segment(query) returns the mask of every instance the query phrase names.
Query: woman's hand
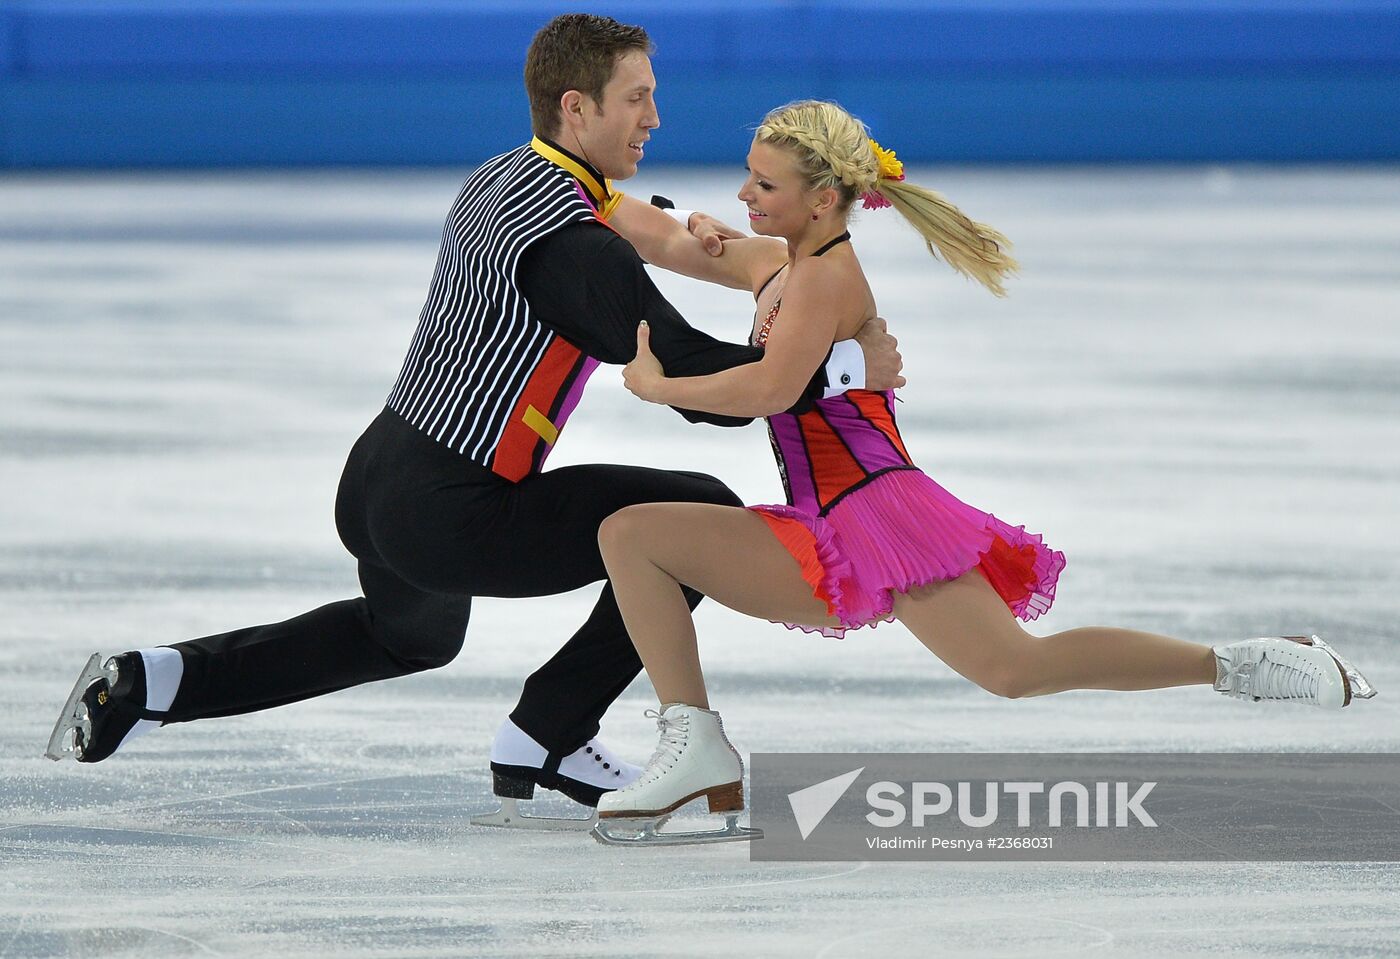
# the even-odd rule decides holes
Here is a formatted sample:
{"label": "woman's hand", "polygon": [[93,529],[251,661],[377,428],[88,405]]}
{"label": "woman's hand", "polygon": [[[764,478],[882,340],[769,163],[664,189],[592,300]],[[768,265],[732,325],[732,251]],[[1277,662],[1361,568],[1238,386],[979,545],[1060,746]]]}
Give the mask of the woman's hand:
{"label": "woman's hand", "polygon": [[623,370],[624,386],[635,395],[648,402],[661,403],[660,393],[666,379],[664,371],[660,363],[649,348],[649,325],[643,320],[637,329],[637,352],[634,358]]}
{"label": "woman's hand", "polygon": [[688,218],[688,228],[691,234],[701,241],[706,252],[713,257],[719,257],[724,251],[724,240],[745,239],[747,235],[725,224],[711,215],[701,212],[695,212]]}

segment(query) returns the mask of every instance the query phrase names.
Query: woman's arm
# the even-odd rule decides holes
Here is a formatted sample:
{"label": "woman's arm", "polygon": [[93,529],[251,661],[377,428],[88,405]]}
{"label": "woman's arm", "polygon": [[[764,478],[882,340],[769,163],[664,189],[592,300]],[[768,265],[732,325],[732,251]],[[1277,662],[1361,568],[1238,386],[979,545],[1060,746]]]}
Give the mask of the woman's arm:
{"label": "woman's arm", "polygon": [[748,238],[725,241],[722,255],[714,256],[707,252],[702,241],[661,210],[625,194],[607,222],[629,241],[647,263],[698,279],[752,292],[787,260],[786,243],[775,238]]}
{"label": "woman's arm", "polygon": [[638,327],[638,355],[624,370],[624,381],[630,391],[648,401],[729,416],[756,417],[772,415],[789,409],[803,396],[816,370],[824,363],[840,321],[854,310],[864,310],[864,303],[856,300],[848,283],[842,283],[840,272],[809,260],[795,265],[784,295],[779,321],[773,326],[762,361],[704,376],[667,378],[649,348],[649,329]]}

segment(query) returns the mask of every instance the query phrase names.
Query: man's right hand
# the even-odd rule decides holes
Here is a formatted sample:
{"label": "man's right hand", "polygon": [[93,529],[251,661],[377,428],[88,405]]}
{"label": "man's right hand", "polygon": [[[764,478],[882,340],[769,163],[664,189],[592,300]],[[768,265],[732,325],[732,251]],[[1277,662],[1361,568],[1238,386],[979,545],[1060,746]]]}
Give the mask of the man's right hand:
{"label": "man's right hand", "polygon": [[864,323],[854,338],[861,347],[864,355],[866,368],[865,389],[880,392],[906,386],[906,379],[900,374],[902,370],[902,358],[898,351],[896,338],[888,333],[885,320],[878,316]]}
{"label": "man's right hand", "polygon": [[711,215],[701,212],[694,212],[689,218],[688,228],[692,235],[700,239],[707,253],[716,257],[723,253],[723,240],[745,238],[747,234],[730,227]]}

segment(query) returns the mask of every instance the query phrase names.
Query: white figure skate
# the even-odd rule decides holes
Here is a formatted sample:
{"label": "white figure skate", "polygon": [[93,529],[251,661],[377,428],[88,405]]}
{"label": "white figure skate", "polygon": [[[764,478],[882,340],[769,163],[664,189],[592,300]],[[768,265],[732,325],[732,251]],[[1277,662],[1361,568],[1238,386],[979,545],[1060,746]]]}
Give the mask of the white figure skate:
{"label": "white figure skate", "polygon": [[1214,647],[1217,669],[1216,690],[1234,698],[1256,701],[1284,701],[1335,709],[1343,708],[1356,699],[1368,699],[1376,695],[1376,690],[1364,676],[1320,637],[1289,636],[1257,638]]}
{"label": "white figure skate", "polygon": [[[471,816],[470,822],[475,825],[509,828],[555,831],[588,831],[597,819],[592,811],[604,793],[628,785],[641,773],[641,767],[622,760],[596,738],[561,760],[555,770],[549,769],[549,751],[507,718],[499,729],[491,749],[493,791],[501,803],[496,811]],[[589,815],[581,817],[531,815],[520,808],[520,801],[533,799],[536,786],[557,791],[588,809]]]}
{"label": "white figure skate", "polygon": [[[660,711],[648,710],[646,715],[657,720],[660,741],[646,768],[633,784],[601,797],[593,836],[601,843],[617,845],[673,845],[751,840],[763,836],[760,830],[738,826],[738,819],[744,807],[742,759],[726,737],[718,713],[689,705],[669,704]],[[682,832],[658,831],[674,812],[691,801],[705,797],[709,812],[725,816],[725,826],[719,829]]]}

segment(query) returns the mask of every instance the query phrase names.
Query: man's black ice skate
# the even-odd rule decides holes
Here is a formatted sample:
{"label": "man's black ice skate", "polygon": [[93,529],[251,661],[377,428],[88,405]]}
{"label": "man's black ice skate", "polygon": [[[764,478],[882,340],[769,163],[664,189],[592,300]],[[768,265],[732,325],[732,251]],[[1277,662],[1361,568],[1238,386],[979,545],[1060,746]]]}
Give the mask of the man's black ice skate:
{"label": "man's black ice skate", "polygon": [[142,720],[162,721],[166,714],[144,708],[147,701],[145,665],[141,654],[132,652],[102,660],[100,654],[93,654],[80,675],[51,734],[45,755],[55,761],[71,756],[79,762],[94,763],[109,757],[117,750]]}
{"label": "man's black ice skate", "polygon": [[[491,751],[492,791],[500,801],[500,808],[493,812],[473,816],[470,821],[476,825],[549,830],[589,830],[596,821],[592,811],[605,793],[631,783],[640,772],[640,767],[620,759],[595,738],[562,759],[552,756],[539,744],[507,719],[498,732]],[[588,817],[539,816],[525,814],[519,807],[520,801],[534,798],[536,787],[556,791],[589,810]]]}

